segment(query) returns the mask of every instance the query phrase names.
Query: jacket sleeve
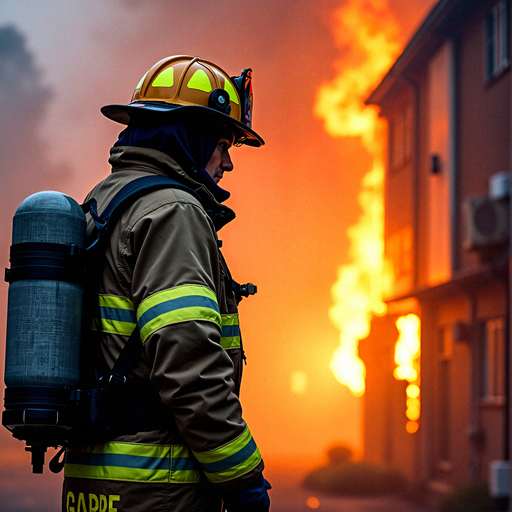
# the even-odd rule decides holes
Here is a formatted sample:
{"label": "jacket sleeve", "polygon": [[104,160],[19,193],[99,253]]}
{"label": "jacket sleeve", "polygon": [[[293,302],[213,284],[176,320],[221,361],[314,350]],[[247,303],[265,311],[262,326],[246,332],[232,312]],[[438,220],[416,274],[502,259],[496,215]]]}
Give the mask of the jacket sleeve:
{"label": "jacket sleeve", "polygon": [[184,200],[181,193],[181,201],[157,205],[133,223],[122,246],[123,273],[131,286],[132,299],[137,312],[137,319],[146,356],[150,363],[152,380],[158,388],[163,402],[171,407],[180,432],[195,455],[208,479],[212,482],[230,487],[259,476],[263,466],[259,451],[243,418],[239,398],[233,393],[232,362],[220,344],[222,325],[222,317],[217,300],[217,290],[220,284],[219,256],[214,228],[202,207],[191,200]]}

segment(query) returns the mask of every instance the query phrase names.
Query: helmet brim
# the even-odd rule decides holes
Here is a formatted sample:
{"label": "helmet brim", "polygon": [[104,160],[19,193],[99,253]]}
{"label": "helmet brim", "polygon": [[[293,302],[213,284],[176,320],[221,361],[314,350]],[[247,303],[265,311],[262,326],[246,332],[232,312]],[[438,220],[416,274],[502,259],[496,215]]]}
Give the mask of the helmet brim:
{"label": "helmet brim", "polygon": [[264,140],[253,130],[244,124],[228,115],[211,108],[197,105],[176,105],[160,102],[135,102],[128,105],[114,104],[105,106],[100,109],[103,115],[112,120],[125,125],[129,124],[132,116],[166,116],[180,114],[184,114],[192,109],[197,112],[197,109],[202,109],[209,115],[217,117],[222,121],[224,121],[229,129],[233,130],[236,142],[247,145],[257,147],[265,144]]}

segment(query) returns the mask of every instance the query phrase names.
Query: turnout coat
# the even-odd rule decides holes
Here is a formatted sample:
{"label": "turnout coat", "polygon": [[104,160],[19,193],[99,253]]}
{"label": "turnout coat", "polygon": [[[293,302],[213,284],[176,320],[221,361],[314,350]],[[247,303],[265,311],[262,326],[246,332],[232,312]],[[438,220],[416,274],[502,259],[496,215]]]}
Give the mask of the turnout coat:
{"label": "turnout coat", "polygon": [[[101,357],[111,368],[135,326],[139,327],[143,349],[126,376],[133,389],[144,388],[143,400],[154,401],[150,413],[141,412],[142,420],[125,421],[112,440],[67,448],[62,510],[177,511],[219,511],[221,497],[259,476],[264,468],[260,453],[242,414],[239,395],[244,355],[239,327],[237,303],[229,271],[219,249],[217,230],[235,217],[233,211],[220,204],[206,188],[187,175],[171,157],[157,150],[133,147],[113,147],[111,153],[112,173],[87,195],[96,199],[100,213],[120,189],[134,179],[153,174],[168,176],[193,189],[197,195],[178,188],[164,188],[146,193],[127,208],[115,224],[108,239],[97,299],[98,308],[91,324],[98,335]],[[130,411],[129,394],[125,405],[119,415]],[[94,226],[90,221],[87,231],[90,237]]]}

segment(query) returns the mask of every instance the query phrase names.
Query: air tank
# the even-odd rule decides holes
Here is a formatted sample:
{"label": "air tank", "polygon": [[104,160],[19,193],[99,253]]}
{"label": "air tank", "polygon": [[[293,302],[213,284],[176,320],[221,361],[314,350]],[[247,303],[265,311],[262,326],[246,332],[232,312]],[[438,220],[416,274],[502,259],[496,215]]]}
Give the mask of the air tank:
{"label": "air tank", "polygon": [[[62,267],[71,256],[69,252],[83,249],[85,245],[85,215],[76,201],[62,193],[47,191],[32,195],[21,204],[14,215],[12,242],[14,248],[19,244],[27,244],[25,253],[11,254],[11,273],[15,273],[20,267],[28,270],[37,266],[39,271],[50,270],[48,278],[31,279],[32,275],[28,273],[15,282],[11,280],[8,293],[7,340],[6,353],[5,383],[8,387],[29,386],[50,386],[54,387],[77,386],[79,378],[81,317],[83,288],[78,284],[62,280],[64,276],[52,275],[53,269]],[[63,245],[63,253],[55,253],[51,244]],[[62,269],[69,272],[68,268]]]}
{"label": "air tank", "polygon": [[78,385],[80,374],[80,345],[83,290],[81,280],[81,254],[85,246],[86,218],[79,204],[69,196],[58,192],[44,191],[30,196],[21,203],[14,216],[10,258],[11,268],[6,270],[6,279],[9,283],[5,369],[5,408],[1,423],[12,432],[14,436],[34,446],[44,444],[50,447],[59,443],[60,430],[66,430],[64,410],[67,398],[67,390]]}

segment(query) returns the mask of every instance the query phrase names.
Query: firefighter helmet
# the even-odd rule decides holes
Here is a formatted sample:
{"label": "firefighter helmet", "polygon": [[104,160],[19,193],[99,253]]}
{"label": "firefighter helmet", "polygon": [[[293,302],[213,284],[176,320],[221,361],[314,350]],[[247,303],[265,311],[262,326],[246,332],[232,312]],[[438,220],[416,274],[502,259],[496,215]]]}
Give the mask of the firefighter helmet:
{"label": "firefighter helmet", "polygon": [[222,69],[212,62],[191,56],[170,56],[156,63],[142,78],[138,84],[128,105],[113,104],[102,107],[101,111],[106,117],[123,124],[128,124],[134,112],[149,114],[155,114],[183,112],[192,108],[200,108],[210,115],[220,117],[234,133],[236,143],[258,146],[265,144],[263,140],[252,128],[252,118],[253,98],[251,69],[244,69],[239,77],[231,77]]}

